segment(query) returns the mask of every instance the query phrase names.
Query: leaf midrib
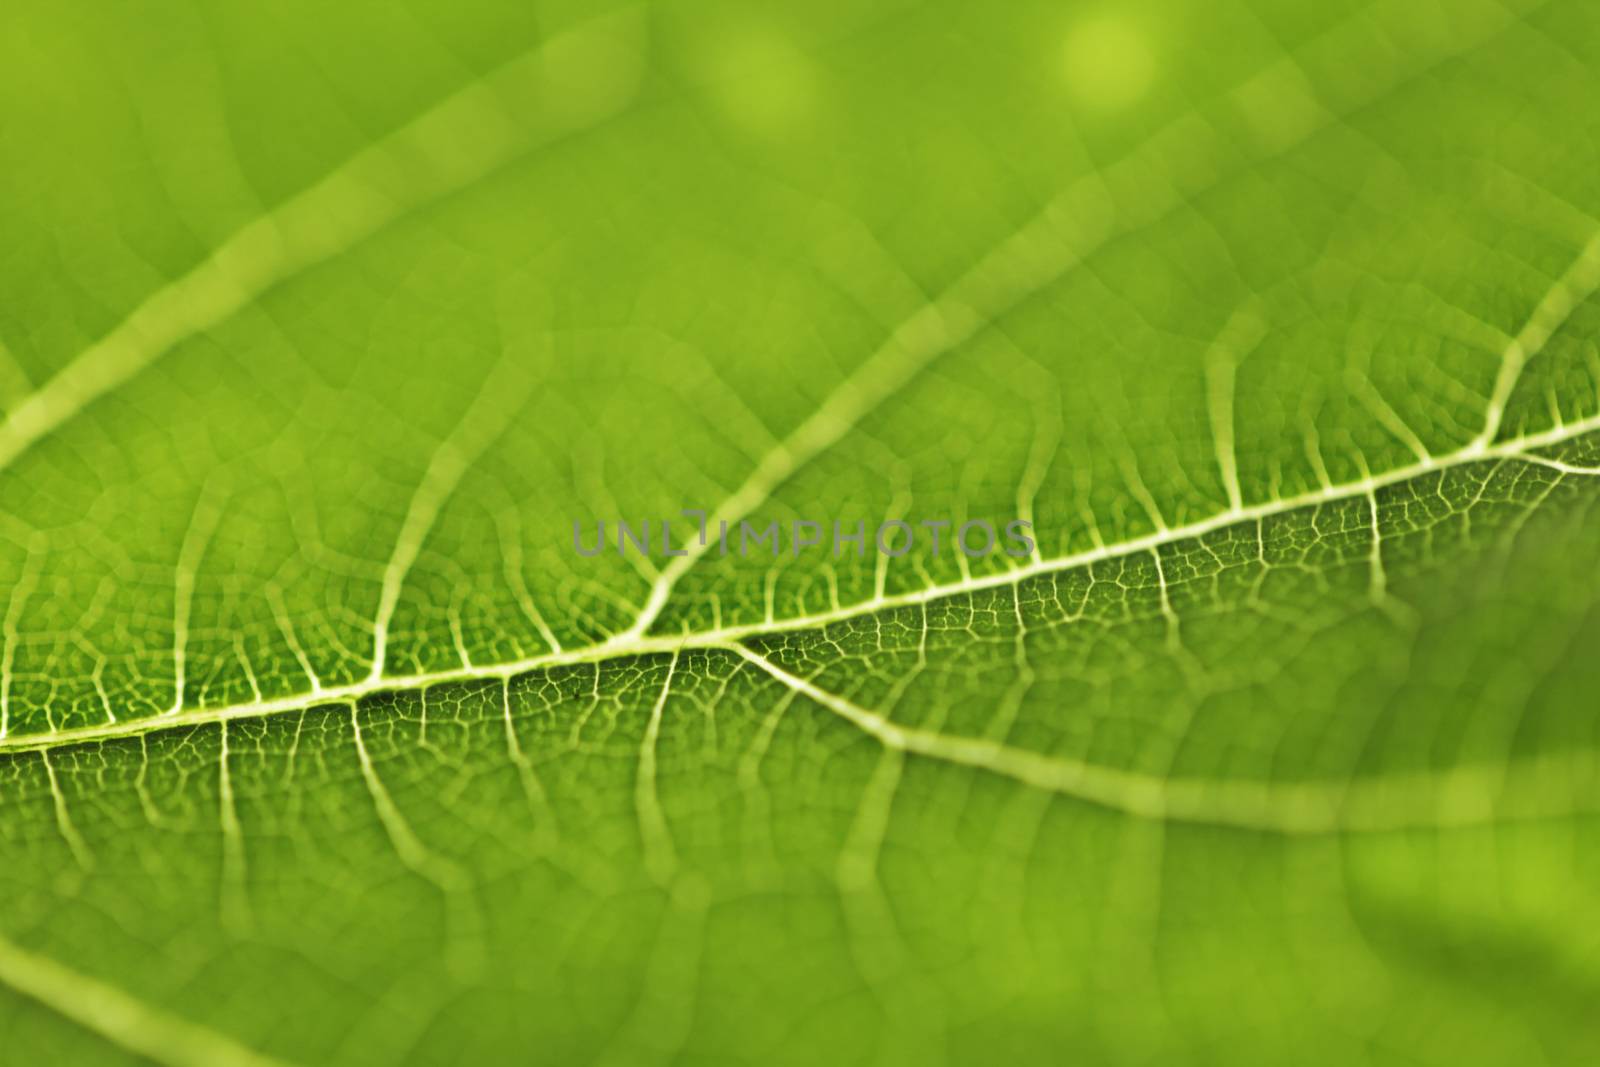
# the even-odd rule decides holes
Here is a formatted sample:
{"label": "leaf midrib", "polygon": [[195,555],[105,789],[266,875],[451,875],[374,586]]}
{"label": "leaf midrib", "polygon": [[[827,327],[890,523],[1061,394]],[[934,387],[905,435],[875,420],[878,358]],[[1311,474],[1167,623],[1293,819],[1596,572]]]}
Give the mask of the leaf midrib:
{"label": "leaf midrib", "polygon": [[1578,467],[1533,454],[1600,430],[1600,412],[1573,423],[1485,446],[1477,441],[1449,454],[1368,477],[1254,505],[1226,509],[1205,519],[992,574],[859,602],[830,611],[750,624],[674,634],[634,635],[626,632],[587,646],[496,663],[405,675],[380,675],[342,686],[317,687],[284,697],[210,708],[182,709],[151,717],[0,738],[0,753],[40,750],[80,743],[146,735],[168,729],[307,710],[316,706],[352,704],[382,692],[423,690],[446,684],[507,679],[548,668],[696,649],[726,649],[753,638],[819,628],[879,612],[1015,585],[1032,578],[1151,551],[1243,523],[1258,522],[1305,508],[1370,496],[1380,489],[1479,462],[1522,462],[1556,466],[1563,474],[1600,475],[1600,468]]}

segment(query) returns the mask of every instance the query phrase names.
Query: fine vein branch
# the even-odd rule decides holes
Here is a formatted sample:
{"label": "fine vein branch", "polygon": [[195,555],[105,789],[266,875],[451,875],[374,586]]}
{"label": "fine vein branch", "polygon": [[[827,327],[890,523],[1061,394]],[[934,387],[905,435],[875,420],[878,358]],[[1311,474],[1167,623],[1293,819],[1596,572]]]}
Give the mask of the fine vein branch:
{"label": "fine vein branch", "polygon": [[[1232,827],[1290,836],[1481,825],[1504,817],[1536,818],[1572,813],[1577,798],[1544,788],[1549,782],[1572,782],[1571,765],[1588,766],[1592,752],[1571,753],[1519,762],[1509,767],[1474,763],[1438,773],[1422,772],[1346,781],[1271,781],[1165,777],[1017,747],[988,738],[946,734],[896,723],[787,671],[741,644],[731,650],[784,686],[836,714],[889,749],[997,775],[1037,788],[1145,819]],[[1519,804],[1496,802],[1515,792]],[[1532,802],[1519,799],[1525,791]]]}

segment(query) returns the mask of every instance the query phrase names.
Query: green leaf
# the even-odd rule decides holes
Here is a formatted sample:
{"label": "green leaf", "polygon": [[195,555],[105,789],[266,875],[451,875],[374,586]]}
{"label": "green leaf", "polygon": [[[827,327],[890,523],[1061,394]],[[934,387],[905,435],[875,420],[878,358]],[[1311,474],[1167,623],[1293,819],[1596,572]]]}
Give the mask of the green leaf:
{"label": "green leaf", "polygon": [[[89,7],[24,1],[0,12],[0,892],[0,1063],[689,1063],[1588,1064],[1600,1042],[1600,745],[1593,712],[1600,656],[1600,19],[1583,0],[1009,4],[326,5]],[[962,524],[1031,522],[1033,545],[968,556],[954,542]],[[652,527],[651,553],[575,548],[621,521]],[[720,523],[781,538],[723,554]],[[917,543],[892,556],[870,542],[897,521]]]}

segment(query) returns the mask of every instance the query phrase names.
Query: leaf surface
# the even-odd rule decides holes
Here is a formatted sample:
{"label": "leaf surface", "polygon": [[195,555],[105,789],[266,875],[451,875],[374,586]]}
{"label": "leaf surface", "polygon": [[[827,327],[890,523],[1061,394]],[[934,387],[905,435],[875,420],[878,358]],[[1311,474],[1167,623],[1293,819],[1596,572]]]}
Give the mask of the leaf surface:
{"label": "leaf surface", "polygon": [[[1596,973],[1600,504],[1600,21],[1585,3],[1150,3],[540,6],[509,15],[486,6],[95,10],[24,2],[0,13],[0,409],[0,1062],[185,1064],[1026,1062],[1583,1064],[1593,1059]],[[575,551],[573,531],[667,519],[685,555]],[[963,523],[1032,523],[1033,551],[967,556],[953,542]],[[738,529],[779,523],[783,545],[725,554],[680,509]],[[873,530],[899,520],[922,532],[902,557],[871,550]],[[821,546],[791,551],[795,522],[817,522]],[[869,542],[833,551],[834,522]]]}

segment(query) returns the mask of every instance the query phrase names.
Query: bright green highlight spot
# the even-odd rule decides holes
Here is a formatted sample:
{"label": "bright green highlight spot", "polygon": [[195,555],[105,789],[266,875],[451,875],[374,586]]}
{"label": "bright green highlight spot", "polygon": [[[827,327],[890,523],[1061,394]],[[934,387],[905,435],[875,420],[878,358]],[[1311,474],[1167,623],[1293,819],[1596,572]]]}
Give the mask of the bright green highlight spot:
{"label": "bright green highlight spot", "polygon": [[698,72],[718,106],[730,120],[751,132],[780,136],[811,116],[817,102],[817,76],[813,60],[802,52],[776,28],[753,24],[716,29],[699,46],[701,68]]}
{"label": "bright green highlight spot", "polygon": [[1074,100],[1093,112],[1115,112],[1135,104],[1148,92],[1158,73],[1156,56],[1148,33],[1132,20],[1115,13],[1100,13],[1076,23],[1069,31],[1064,51],[1065,72]]}

